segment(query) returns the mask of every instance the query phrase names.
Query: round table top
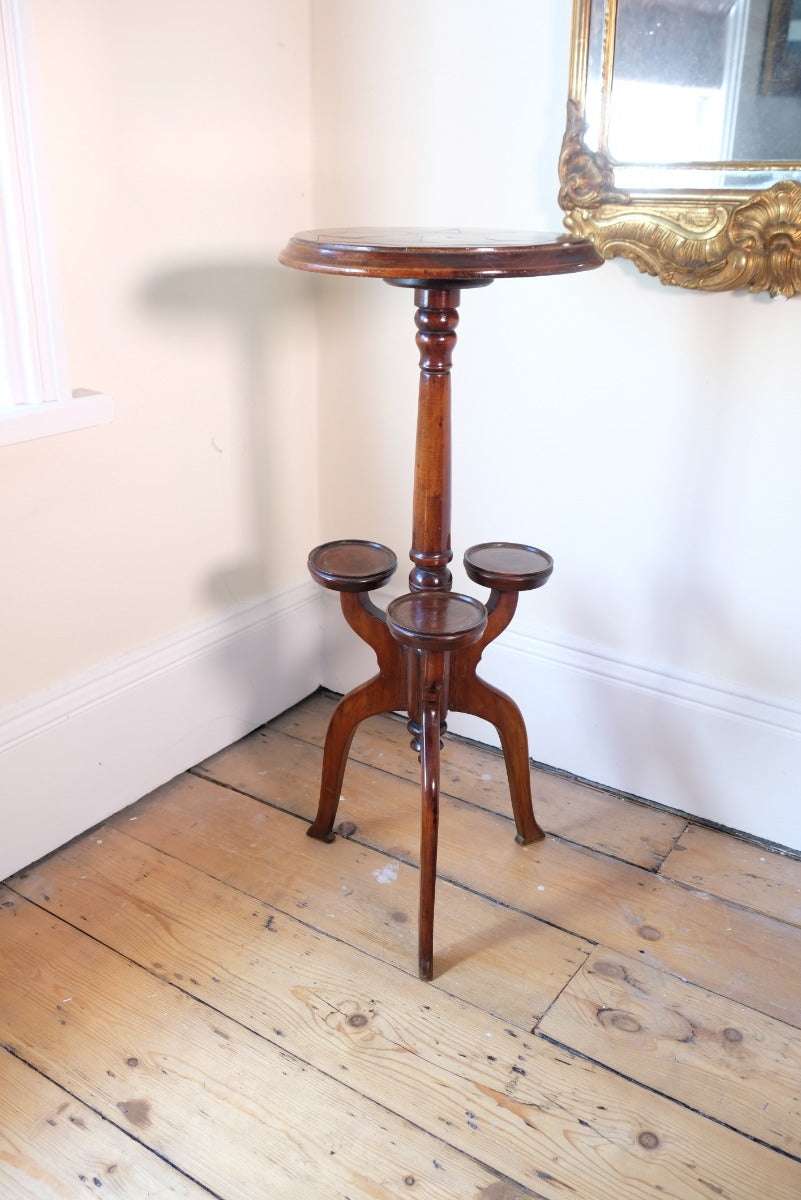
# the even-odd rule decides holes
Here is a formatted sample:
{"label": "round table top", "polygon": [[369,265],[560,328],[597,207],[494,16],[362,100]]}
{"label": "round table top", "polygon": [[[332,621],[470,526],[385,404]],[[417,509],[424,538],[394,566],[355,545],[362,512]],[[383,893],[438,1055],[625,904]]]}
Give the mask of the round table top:
{"label": "round table top", "polygon": [[459,228],[366,228],[307,230],[294,235],[278,258],[284,265],[313,272],[376,277],[389,280],[463,282],[508,277],[524,277],[570,273],[600,267],[603,261],[589,241],[553,233]]}

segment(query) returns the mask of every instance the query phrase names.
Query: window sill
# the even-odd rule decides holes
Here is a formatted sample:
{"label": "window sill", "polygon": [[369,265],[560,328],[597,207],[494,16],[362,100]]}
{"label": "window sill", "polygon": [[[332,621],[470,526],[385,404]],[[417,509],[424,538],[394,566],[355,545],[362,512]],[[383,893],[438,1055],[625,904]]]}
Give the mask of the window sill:
{"label": "window sill", "polygon": [[18,443],[109,423],[112,419],[113,409],[111,397],[105,394],[79,388],[67,399],[0,410],[0,446]]}

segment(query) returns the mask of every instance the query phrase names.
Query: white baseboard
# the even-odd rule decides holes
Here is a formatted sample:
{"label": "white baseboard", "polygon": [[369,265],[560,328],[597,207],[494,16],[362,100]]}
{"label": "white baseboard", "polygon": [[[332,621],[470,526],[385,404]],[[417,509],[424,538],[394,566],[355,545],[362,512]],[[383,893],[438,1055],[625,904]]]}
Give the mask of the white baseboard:
{"label": "white baseboard", "polygon": [[[343,692],[375,671],[374,656],[343,623],[337,599],[308,581],[285,589],[95,669],[52,690],[0,711],[0,879],[28,864],[259,726],[323,684]],[[533,758],[597,783],[801,851],[801,707],[789,701],[746,693],[725,685],[613,658],[598,647],[557,642],[520,623],[487,650],[480,673],[514,697],[525,715]],[[452,713],[448,725],[456,733],[497,745],[493,728],[475,719]]]}
{"label": "white baseboard", "polygon": [[[516,699],[526,720],[532,757],[539,762],[596,783],[786,847],[801,850],[801,705],[784,699],[748,693],[726,683],[671,672],[658,664],[622,661],[598,646],[550,640],[520,621],[487,649],[479,674]],[[324,607],[324,686],[343,692],[375,670],[375,658],[344,625],[337,609],[330,603]],[[494,729],[481,720],[450,713],[447,726],[454,732],[497,746]]]}
{"label": "white baseboard", "polygon": [[0,879],[28,864],[239,738],[312,692],[320,684],[321,634],[319,590],[310,580],[275,592],[91,671],[58,687],[0,712]]}

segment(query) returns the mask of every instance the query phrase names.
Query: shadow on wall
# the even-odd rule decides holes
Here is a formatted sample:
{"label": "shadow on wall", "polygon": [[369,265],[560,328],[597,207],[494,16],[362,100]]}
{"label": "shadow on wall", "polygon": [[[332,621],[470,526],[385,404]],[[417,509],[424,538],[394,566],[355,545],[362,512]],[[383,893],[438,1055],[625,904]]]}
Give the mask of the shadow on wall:
{"label": "shadow on wall", "polygon": [[274,432],[281,424],[277,408],[284,391],[277,366],[279,348],[287,342],[286,320],[297,320],[297,306],[312,305],[308,279],[273,262],[241,260],[175,268],[149,280],[139,295],[143,306],[155,314],[168,313],[206,323],[214,322],[227,327],[240,362],[239,402],[245,418],[244,440],[247,449],[241,472],[243,511],[247,513],[253,541],[252,551],[245,560],[224,566],[207,580],[207,591],[216,604],[230,606],[232,600],[244,600],[262,595],[269,584],[269,549],[282,544],[281,531],[286,527],[293,503],[292,490],[286,486],[285,448]]}
{"label": "shadow on wall", "polygon": [[312,321],[307,280],[271,261],[240,260],[177,267],[149,279],[138,294],[139,303],[155,319],[170,316],[195,330],[227,331],[238,376],[223,404],[235,406],[222,416],[232,417],[239,453],[226,478],[243,528],[236,543],[246,546],[239,559],[223,562],[202,581],[203,592],[224,615],[205,632],[202,652],[194,655],[193,686],[208,697],[203,737],[194,737],[187,763],[233,742],[312,691],[319,681],[319,648],[303,596],[292,579],[288,586],[275,588],[274,567],[295,569],[286,561],[297,524],[298,492],[304,483],[293,456],[302,464],[306,445],[298,444],[297,361],[290,352],[303,320]]}
{"label": "shadow on wall", "polygon": [[[413,297],[410,289],[391,287],[380,279],[317,275],[314,279],[317,322],[321,352],[320,402],[318,411],[320,446],[321,539],[362,538],[384,542],[396,551],[402,567],[411,542],[411,513],[418,383],[418,357]],[[402,588],[402,569],[395,581]]]}

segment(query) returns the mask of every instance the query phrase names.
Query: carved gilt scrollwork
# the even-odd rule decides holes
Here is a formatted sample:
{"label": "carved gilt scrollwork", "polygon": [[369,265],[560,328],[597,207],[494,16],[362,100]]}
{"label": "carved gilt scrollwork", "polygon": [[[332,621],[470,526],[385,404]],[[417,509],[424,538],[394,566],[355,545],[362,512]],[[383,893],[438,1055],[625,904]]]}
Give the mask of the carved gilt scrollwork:
{"label": "carved gilt scrollwork", "polygon": [[619,256],[632,260],[642,272],[656,276],[665,284],[710,291],[744,289],[789,297],[801,291],[801,185],[791,180],[781,180],[768,189],[745,197],[722,193],[719,199],[708,196],[687,201],[681,198],[640,199],[613,188],[614,169],[601,153],[590,151],[583,143],[583,125],[577,105],[571,100],[568,111],[568,126],[560,157],[560,205],[566,211],[565,225],[575,235],[589,238],[604,258]]}
{"label": "carved gilt scrollwork", "polygon": [[[582,94],[568,99],[567,123],[559,161],[559,204],[565,212],[564,224],[572,234],[590,239],[603,258],[623,257],[632,261],[643,272],[657,277],[665,284],[706,291],[719,291],[746,288],[751,292],[790,297],[801,291],[801,185],[788,177],[759,192],[720,189],[701,192],[629,193],[615,186],[615,165],[604,153],[586,146]],[[588,0],[577,0],[581,12]]]}
{"label": "carved gilt scrollwork", "polygon": [[593,207],[607,203],[627,203],[628,196],[614,188],[614,171],[609,161],[603,154],[589,150],[583,141],[586,128],[578,102],[568,99],[567,110],[567,124],[559,160],[560,193],[558,198],[560,206],[567,211],[577,207]]}

